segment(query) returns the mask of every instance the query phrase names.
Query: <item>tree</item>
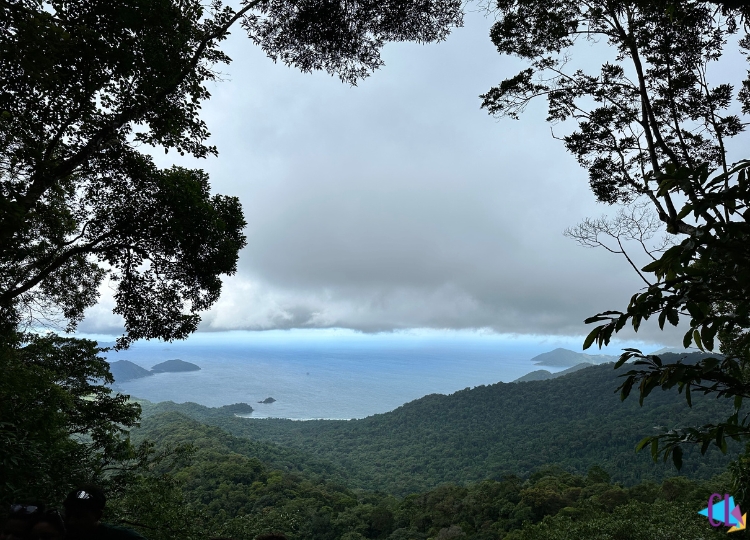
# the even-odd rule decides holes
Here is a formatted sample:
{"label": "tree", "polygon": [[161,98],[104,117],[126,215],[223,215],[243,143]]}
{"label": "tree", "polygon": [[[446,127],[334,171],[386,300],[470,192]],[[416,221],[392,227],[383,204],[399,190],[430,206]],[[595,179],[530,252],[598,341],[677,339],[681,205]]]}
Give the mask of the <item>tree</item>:
{"label": "tree", "polygon": [[98,356],[100,350],[95,342],[55,336],[18,335],[19,343],[2,343],[0,353],[0,451],[0,502],[9,503],[24,497],[45,500],[59,500],[77,483],[102,479],[134,455],[127,439],[121,436],[135,424],[140,414],[140,406],[127,402],[127,396],[112,393],[107,384],[113,382],[106,360]]}
{"label": "tree", "polygon": [[[605,344],[628,323],[637,331],[642,321],[656,315],[661,329],[667,321],[676,326],[682,316],[691,321],[683,343],[712,351],[718,335],[724,357],[709,358],[694,364],[663,364],[659,358],[628,348],[615,367],[633,358],[637,368],[629,371],[619,389],[622,400],[638,387],[641,403],[655,387],[679,389],[691,404],[691,389],[734,399],[734,415],[715,424],[673,430],[643,439],[637,448],[650,447],[655,458],[661,453],[681,466],[683,444],[699,443],[703,452],[713,443],[726,451],[726,437],[738,439],[750,437],[749,418],[740,416],[743,399],[750,397],[750,228],[749,160],[731,164],[726,142],[746,129],[740,115],[750,114],[750,72],[737,93],[731,83],[711,84],[708,74],[710,64],[720,61],[729,40],[749,25],[750,7],[733,2],[647,0],[574,2],[565,0],[498,0],[498,19],[490,35],[501,53],[514,54],[530,61],[530,66],[483,95],[483,106],[496,115],[516,118],[533,98],[547,97],[550,122],[574,122],[578,128],[560,139],[588,172],[591,188],[601,202],[631,204],[631,213],[621,213],[614,221],[588,220],[566,233],[585,245],[604,245],[606,235],[617,243],[609,250],[624,253],[622,240],[637,240],[652,260],[640,270],[629,260],[646,283],[645,290],[633,296],[625,311],[605,311],[585,321],[600,324],[587,336],[583,347]],[[570,48],[581,39],[606,41],[614,57],[595,74],[570,68]],[[681,237],[679,245],[645,246],[655,232],[653,221],[642,215],[634,223],[632,209],[650,205],[669,234]],[[750,47],[750,36],[746,35],[737,44],[746,54]]]}
{"label": "tree", "polygon": [[116,312],[124,317],[126,331],[117,344],[123,347],[138,338],[183,339],[198,326],[200,312],[211,306],[219,296],[222,275],[235,272],[238,252],[245,244],[241,206],[236,198],[210,194],[206,173],[182,168],[158,169],[139,146],[148,145],[202,158],[218,152],[206,142],[210,132],[200,117],[200,103],[210,97],[206,84],[218,78],[217,65],[231,61],[218,46],[237,25],[273,59],[304,71],[325,70],[352,85],[383,64],[379,52],[385,42],[407,40],[426,42],[444,39],[452,26],[461,24],[461,4],[458,0],[338,1],[244,0],[236,10],[215,0],[208,7],[196,0],[130,0],[115,3],[83,1],[25,0],[0,3],[0,209],[0,311],[7,330],[45,318],[56,318],[72,329],[82,318],[85,309],[97,302],[99,285],[106,276],[116,285]]}
{"label": "tree", "polygon": [[[725,140],[743,131],[744,126],[735,114],[720,114],[730,106],[733,87],[727,83],[711,88],[705,76],[708,64],[721,58],[725,39],[738,31],[738,18],[731,13],[726,16],[719,14],[705,2],[688,2],[665,9],[666,2],[586,2],[526,0],[522,1],[498,0],[499,21],[492,27],[491,36],[499,51],[530,60],[531,66],[483,95],[482,106],[495,115],[516,118],[533,98],[546,97],[548,101],[548,120],[555,123],[573,120],[579,128],[562,139],[566,147],[588,171],[591,188],[599,200],[606,203],[628,202],[639,196],[646,196],[656,208],[662,221],[670,221],[676,232],[690,233],[693,227],[677,217],[677,211],[669,193],[659,200],[653,175],[663,172],[664,164],[693,167],[706,161],[711,169],[727,170]],[[606,40],[613,50],[614,62],[605,63],[598,74],[592,76],[581,69],[568,73],[569,56],[564,52],[581,39]],[[750,108],[750,96],[745,89],[739,97],[745,109]]]}
{"label": "tree", "polygon": [[723,357],[711,357],[694,364],[683,363],[665,364],[655,355],[643,355],[638,349],[627,349],[615,366],[619,367],[632,358],[641,369],[628,370],[620,390],[622,399],[627,398],[633,388],[638,387],[641,403],[656,386],[665,390],[676,387],[691,405],[691,392],[695,390],[734,400],[734,411],[726,420],[702,426],[668,430],[659,435],[646,437],[637,445],[638,450],[650,445],[654,460],[658,456],[660,442],[664,443],[662,450],[665,460],[671,455],[676,466],[682,466],[682,444],[699,444],[703,453],[714,443],[726,453],[728,437],[738,440],[750,438],[750,416],[742,410],[743,400],[750,397],[750,273],[748,266],[750,259],[750,186],[748,180],[750,161],[742,161],[727,172],[711,178],[705,166],[698,170],[668,168],[668,172],[659,178],[660,191],[687,195],[688,201],[679,213],[685,216],[692,212],[698,224],[694,233],[641,270],[655,274],[657,281],[632,298],[626,312],[609,311],[590,318],[587,322],[608,321],[592,330],[584,345],[608,343],[612,334],[620,330],[629,320],[636,330],[644,319],[656,315],[661,329],[667,321],[676,326],[681,315],[691,319],[682,344],[687,347],[693,342],[702,350],[713,351],[717,335]]}

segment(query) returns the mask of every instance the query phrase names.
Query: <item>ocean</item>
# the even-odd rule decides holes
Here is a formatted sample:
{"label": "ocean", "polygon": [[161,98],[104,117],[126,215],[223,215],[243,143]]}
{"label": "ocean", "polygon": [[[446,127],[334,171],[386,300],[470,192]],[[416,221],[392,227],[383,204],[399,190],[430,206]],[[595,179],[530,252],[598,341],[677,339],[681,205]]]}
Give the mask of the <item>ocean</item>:
{"label": "ocean", "polygon": [[[175,343],[149,342],[137,343],[130,350],[107,353],[108,361],[129,360],[147,369],[160,362],[171,359],[180,359],[200,366],[200,371],[177,373],[163,373],[115,385],[120,392],[151,401],[193,402],[213,407],[242,402],[252,404],[254,418],[278,417],[298,420],[319,419],[355,419],[390,411],[406,403],[429,394],[449,394],[465,388],[511,381],[541,367],[529,361],[532,357],[560,346],[581,350],[577,342],[554,342],[529,339],[450,339],[413,337],[300,339],[225,339],[208,337]],[[257,403],[269,397],[277,400],[270,404]]]}

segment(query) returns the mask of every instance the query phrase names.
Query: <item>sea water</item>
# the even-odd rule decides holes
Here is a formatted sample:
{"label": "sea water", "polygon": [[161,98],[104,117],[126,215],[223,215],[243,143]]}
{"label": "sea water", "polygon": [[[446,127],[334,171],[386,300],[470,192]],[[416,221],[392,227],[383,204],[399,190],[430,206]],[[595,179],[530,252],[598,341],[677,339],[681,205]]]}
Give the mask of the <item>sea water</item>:
{"label": "sea water", "polygon": [[[255,410],[251,416],[256,418],[275,417],[300,420],[315,419],[354,419],[389,411],[428,394],[449,394],[465,388],[512,381],[540,367],[529,361],[536,355],[562,345],[581,350],[573,344],[528,340],[453,339],[337,339],[313,340],[257,339],[232,340],[207,338],[200,341],[170,343],[139,342],[127,351],[106,353],[109,361],[129,360],[147,369],[165,360],[178,359],[199,365],[200,371],[159,374],[115,385],[122,393],[152,401],[194,402],[213,407],[242,402],[251,404]],[[257,403],[270,397],[277,400],[270,404]],[[554,372],[560,369],[543,368]]]}

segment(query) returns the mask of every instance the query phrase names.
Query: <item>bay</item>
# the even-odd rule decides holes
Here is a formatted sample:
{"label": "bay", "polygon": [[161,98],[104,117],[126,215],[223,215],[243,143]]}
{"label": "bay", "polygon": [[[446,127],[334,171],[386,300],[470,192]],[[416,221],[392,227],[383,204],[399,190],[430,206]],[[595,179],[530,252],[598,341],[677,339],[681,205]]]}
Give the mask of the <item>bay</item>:
{"label": "bay", "polygon": [[[407,337],[372,339],[344,337],[328,339],[207,339],[168,344],[149,342],[138,343],[126,351],[106,353],[109,361],[129,360],[147,369],[165,360],[180,359],[200,366],[200,371],[177,373],[163,373],[115,385],[117,389],[132,396],[153,401],[193,402],[213,407],[243,402],[253,405],[253,418],[279,417],[298,420],[319,419],[354,419],[390,411],[408,402],[433,393],[448,394],[467,388],[499,382],[510,382],[540,367],[530,362],[530,358],[559,346],[571,346],[570,341],[558,342],[527,340],[413,338]],[[277,400],[270,404],[257,403],[269,397]]]}

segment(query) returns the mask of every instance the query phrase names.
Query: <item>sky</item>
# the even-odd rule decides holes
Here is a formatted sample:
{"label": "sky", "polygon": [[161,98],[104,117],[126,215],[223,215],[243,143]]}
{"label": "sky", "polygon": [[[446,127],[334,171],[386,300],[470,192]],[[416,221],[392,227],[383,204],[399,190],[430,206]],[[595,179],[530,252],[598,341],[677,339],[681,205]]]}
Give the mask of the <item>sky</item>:
{"label": "sky", "polygon": [[[210,173],[213,192],[240,197],[247,222],[247,247],[242,251],[236,275],[225,278],[221,299],[204,315],[199,331],[207,338],[230,331],[262,331],[343,329],[356,333],[403,332],[456,333],[577,338],[590,331],[582,320],[603,310],[622,309],[643,284],[624,259],[601,250],[583,248],[562,234],[565,228],[615,210],[596,202],[588,187],[587,175],[549,130],[543,101],[529,107],[519,121],[493,118],[481,109],[479,95],[526,66],[519,60],[499,55],[487,36],[492,20],[477,12],[469,12],[464,25],[439,44],[389,44],[383,50],[384,66],[354,88],[324,73],[303,74],[269,60],[237,28],[224,47],[234,62],[222,68],[224,80],[210,88],[213,96],[202,109],[220,156],[199,161],[154,152],[156,164],[201,167]],[[85,334],[119,334],[122,329],[120,318],[112,314],[111,293],[105,283],[100,304],[90,310],[78,331]],[[636,335],[624,330],[620,337],[662,345],[680,344],[683,331],[662,331],[647,322]],[[578,58],[596,65],[606,52],[601,45],[576,49]],[[565,125],[554,127],[558,136],[566,131]]]}

